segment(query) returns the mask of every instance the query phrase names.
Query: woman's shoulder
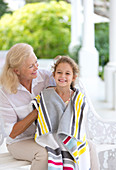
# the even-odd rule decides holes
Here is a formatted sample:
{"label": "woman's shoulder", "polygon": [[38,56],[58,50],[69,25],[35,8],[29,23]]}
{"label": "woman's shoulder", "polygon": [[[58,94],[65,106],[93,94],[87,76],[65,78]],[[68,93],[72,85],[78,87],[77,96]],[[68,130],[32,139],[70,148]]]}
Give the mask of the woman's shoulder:
{"label": "woman's shoulder", "polygon": [[42,69],[38,69],[38,74],[39,72],[38,76],[41,75],[43,77],[47,76],[51,76],[52,74],[52,72],[48,70]]}
{"label": "woman's shoulder", "polygon": [[7,94],[7,93],[2,85],[1,87],[0,85],[0,96],[6,94]]}
{"label": "woman's shoulder", "polygon": [[4,102],[5,104],[7,100],[8,102],[8,96],[9,96],[7,92],[5,91],[3,87],[0,87],[0,103],[0,107],[2,107],[1,104],[2,106]]}
{"label": "woman's shoulder", "polygon": [[48,87],[49,86],[55,86],[56,84],[53,76],[51,71],[46,70],[42,69],[39,69],[38,72],[38,78],[37,76],[36,81],[40,82],[44,82],[44,88]]}

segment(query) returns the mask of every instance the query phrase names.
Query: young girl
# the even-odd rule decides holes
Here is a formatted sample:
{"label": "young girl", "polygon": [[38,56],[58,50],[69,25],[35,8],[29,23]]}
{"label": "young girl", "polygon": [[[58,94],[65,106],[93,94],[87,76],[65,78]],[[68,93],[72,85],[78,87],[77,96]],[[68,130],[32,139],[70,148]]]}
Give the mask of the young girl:
{"label": "young girl", "polygon": [[89,151],[85,133],[84,124],[84,118],[87,111],[86,104],[86,100],[84,95],[77,89],[74,86],[75,81],[79,72],[78,65],[74,61],[74,60],[67,56],[59,56],[56,62],[53,67],[53,75],[55,79],[56,83],[56,87],[51,87],[44,90],[32,101],[33,105],[37,108],[38,111],[37,128],[35,136],[35,141],[42,146],[45,147],[48,153],[48,170],[54,170],[58,168],[58,170],[86,170],[90,170]]}

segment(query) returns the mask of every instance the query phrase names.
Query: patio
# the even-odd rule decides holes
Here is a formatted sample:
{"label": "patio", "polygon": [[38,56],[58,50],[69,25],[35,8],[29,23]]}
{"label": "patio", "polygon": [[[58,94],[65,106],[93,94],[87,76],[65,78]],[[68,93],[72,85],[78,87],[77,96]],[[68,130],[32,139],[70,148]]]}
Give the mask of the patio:
{"label": "patio", "polygon": [[[94,77],[84,78],[80,77],[81,82],[82,81],[85,88],[89,96],[96,111],[96,112],[100,118],[101,119],[107,120],[110,121],[116,121],[116,111],[113,110],[112,107],[111,103],[105,102],[105,85],[104,81],[103,81],[98,77]],[[52,63],[53,65],[53,60],[51,59],[40,59],[38,60],[39,66],[39,68],[46,69],[50,70]],[[30,165],[26,166],[12,168],[12,170],[14,169],[17,170],[28,170],[30,169]],[[4,153],[8,151],[7,150],[5,144],[5,140],[4,142],[1,146],[0,151],[0,153]],[[2,67],[4,63],[4,57],[0,57],[0,72],[2,68]],[[11,170],[10,168],[9,170]]]}

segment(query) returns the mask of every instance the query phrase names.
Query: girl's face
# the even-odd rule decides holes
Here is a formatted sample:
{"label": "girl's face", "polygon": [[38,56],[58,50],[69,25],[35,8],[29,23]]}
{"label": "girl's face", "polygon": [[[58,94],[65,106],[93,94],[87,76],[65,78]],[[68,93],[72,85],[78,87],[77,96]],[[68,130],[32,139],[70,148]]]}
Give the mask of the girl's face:
{"label": "girl's face", "polygon": [[66,63],[60,63],[56,68],[56,70],[54,76],[56,83],[57,86],[62,87],[66,87],[70,88],[70,86],[73,80],[74,82],[75,79],[73,73],[72,66],[71,68],[70,64]]}
{"label": "girl's face", "polygon": [[19,70],[18,68],[17,71],[15,71],[17,74],[21,83],[21,81],[31,80],[37,77],[37,72],[38,68],[37,57],[33,54],[28,58],[27,58]]}

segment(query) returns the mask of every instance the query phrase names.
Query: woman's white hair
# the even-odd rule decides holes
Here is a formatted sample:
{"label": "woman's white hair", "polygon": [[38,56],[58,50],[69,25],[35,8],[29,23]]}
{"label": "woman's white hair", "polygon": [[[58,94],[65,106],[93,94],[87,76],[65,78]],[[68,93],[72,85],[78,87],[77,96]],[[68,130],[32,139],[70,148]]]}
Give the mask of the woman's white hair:
{"label": "woman's white hair", "polygon": [[21,67],[25,60],[27,58],[34,53],[33,50],[32,46],[28,44],[24,43],[19,43],[15,44],[15,45],[11,47],[6,56],[5,64],[4,64],[0,77],[0,86],[1,84],[8,93],[15,93],[17,92],[17,88],[19,84],[19,80],[17,75],[14,71],[14,69],[19,68]]}

